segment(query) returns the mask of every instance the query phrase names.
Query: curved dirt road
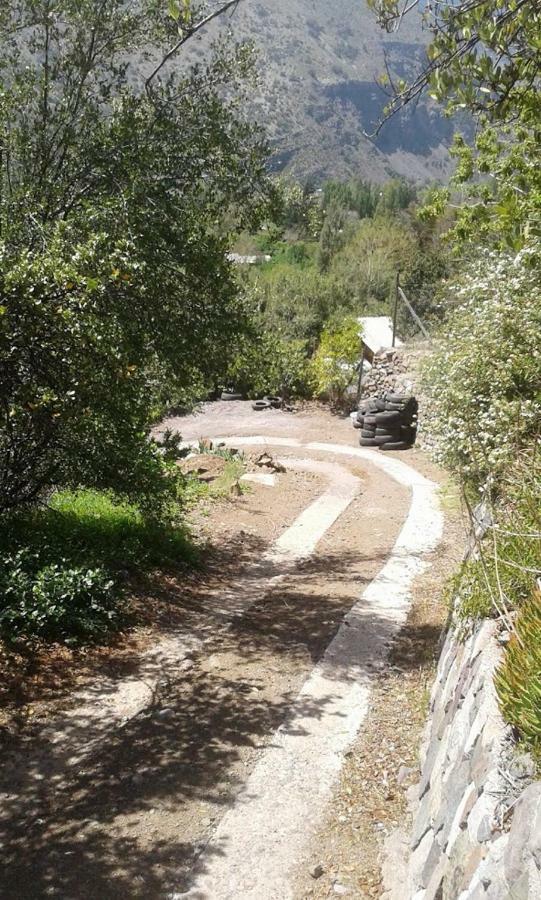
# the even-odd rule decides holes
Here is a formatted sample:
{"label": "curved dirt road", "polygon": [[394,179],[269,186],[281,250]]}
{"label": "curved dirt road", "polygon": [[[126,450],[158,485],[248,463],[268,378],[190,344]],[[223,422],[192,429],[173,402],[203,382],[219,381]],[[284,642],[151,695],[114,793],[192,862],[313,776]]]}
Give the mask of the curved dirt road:
{"label": "curved dirt road", "polygon": [[220,438],[248,452],[267,445],[287,470],[272,487],[254,483],[251,494],[212,512],[206,527],[214,542],[230,548],[215,579],[187,591],[184,583],[167,584],[167,603],[175,606],[175,617],[157,627],[149,646],[133,662],[129,675],[99,673],[70,697],[61,698],[32,729],[22,729],[7,753],[0,816],[0,832],[7,866],[2,895],[8,898],[173,898],[283,900],[293,896],[292,876],[328,807],[344,756],[364,721],[374,675],[384,666],[389,647],[407,615],[413,581],[428,562],[441,537],[442,519],[435,483],[421,473],[430,469],[417,452],[389,455],[359,449],[350,423],[318,411],[292,415],[276,411],[254,414],[248,404],[210,404],[200,415],[166,423],[180,428],[185,439]]}

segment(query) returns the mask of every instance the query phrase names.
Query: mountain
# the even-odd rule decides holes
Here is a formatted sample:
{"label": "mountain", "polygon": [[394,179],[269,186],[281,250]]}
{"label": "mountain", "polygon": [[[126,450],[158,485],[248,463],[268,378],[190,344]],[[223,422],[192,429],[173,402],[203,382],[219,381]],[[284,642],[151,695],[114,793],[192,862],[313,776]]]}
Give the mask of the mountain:
{"label": "mountain", "polygon": [[[303,180],[312,179],[318,182],[329,177],[362,176],[379,182],[397,173],[416,181],[445,180],[452,169],[447,150],[452,138],[453,127],[436,105],[423,99],[417,106],[392,119],[375,139],[364,134],[373,132],[387,98],[376,80],[385,70],[385,57],[393,76],[406,77],[419,67],[424,57],[427,35],[422,29],[420,19],[407,17],[398,33],[388,36],[377,25],[364,0],[246,0],[242,0],[232,17],[225,17],[211,29],[211,36],[231,28],[236,38],[253,40],[259,52],[260,85],[254,94],[250,115],[254,115],[267,127],[273,148],[272,167]],[[196,55],[203,54],[209,35],[193,47]]]}

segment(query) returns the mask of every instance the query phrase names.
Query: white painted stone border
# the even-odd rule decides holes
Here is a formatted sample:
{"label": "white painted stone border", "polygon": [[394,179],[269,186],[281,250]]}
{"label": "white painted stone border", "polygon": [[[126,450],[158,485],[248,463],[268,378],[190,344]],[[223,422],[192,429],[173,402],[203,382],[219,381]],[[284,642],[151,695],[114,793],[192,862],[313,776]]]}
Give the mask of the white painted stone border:
{"label": "white painted stone border", "polygon": [[245,788],[233,807],[225,814],[201,859],[192,889],[182,894],[171,894],[171,898],[189,897],[197,900],[287,900],[292,896],[289,872],[299,860],[322,815],[341,767],[343,756],[360,728],[368,710],[371,670],[384,662],[390,637],[405,623],[410,603],[413,580],[428,565],[422,557],[436,548],[443,533],[443,518],[437,494],[437,485],[401,461],[375,452],[338,444],[311,443],[303,445],[299,440],[267,437],[235,436],[213,440],[231,445],[287,446],[360,458],[383,469],[390,477],[411,489],[412,497],[409,514],[386,564],[344,620],[342,626],[302,688],[289,720],[278,730],[247,781]]}

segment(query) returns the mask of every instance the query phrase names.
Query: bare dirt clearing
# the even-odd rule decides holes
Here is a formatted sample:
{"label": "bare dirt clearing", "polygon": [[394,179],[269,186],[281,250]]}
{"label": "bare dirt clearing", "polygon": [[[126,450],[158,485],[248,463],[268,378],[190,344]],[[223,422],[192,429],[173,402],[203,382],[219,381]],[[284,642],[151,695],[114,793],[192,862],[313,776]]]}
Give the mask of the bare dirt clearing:
{"label": "bare dirt clearing", "polygon": [[[194,514],[194,525],[208,546],[208,564],[203,572],[180,575],[161,573],[140,589],[146,623],[116,648],[56,660],[53,692],[43,674],[30,677],[7,706],[0,820],[4,871],[0,896],[8,898],[141,898],[177,896],[190,889],[192,897],[274,897],[268,884],[256,883],[253,893],[200,893],[193,874],[210,872],[213,858],[223,855],[215,840],[226,811],[231,812],[256,769],[272,750],[278,727],[287,730],[300,691],[361,595],[387,562],[410,509],[411,493],[370,462],[305,447],[313,441],[355,446],[356,436],[348,422],[321,410],[252,412],[249,404],[232,402],[207,405],[200,414],[167,422],[187,440],[230,435],[266,437],[286,468],[273,487],[254,483],[248,493]],[[307,722],[315,723],[325,715],[325,702],[306,699],[302,709]],[[433,477],[435,473],[418,452],[411,451],[398,457]],[[314,887],[299,876],[297,897],[309,896]],[[427,621],[433,644],[438,622]],[[332,891],[332,883],[324,878],[317,889]],[[358,879],[349,887],[354,896],[361,896]]]}

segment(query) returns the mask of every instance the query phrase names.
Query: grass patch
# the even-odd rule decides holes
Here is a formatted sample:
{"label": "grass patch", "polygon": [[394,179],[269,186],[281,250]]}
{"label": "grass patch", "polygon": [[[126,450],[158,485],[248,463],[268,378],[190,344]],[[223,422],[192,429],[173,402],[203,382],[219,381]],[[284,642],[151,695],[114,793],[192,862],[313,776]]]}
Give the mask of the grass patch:
{"label": "grass patch", "polygon": [[516,730],[521,740],[541,759],[541,593],[535,589],[536,581],[541,575],[541,454],[534,449],[519,455],[498,486],[498,500],[493,506],[493,523],[477,549],[477,555],[465,563],[460,574],[451,584],[449,597],[455,603],[460,625],[487,617],[500,617],[512,636],[504,652],[504,659],[494,679],[503,716]]}
{"label": "grass patch", "polygon": [[535,591],[529,601],[523,605],[516,619],[514,633],[506,650],[504,659],[496,674],[495,683],[503,715],[517,730],[525,744],[533,751],[538,761],[541,761],[541,592]]}
{"label": "grass patch", "polygon": [[198,553],[184,528],[174,523],[166,524],[146,520],[136,507],[107,493],[90,490],[57,492],[48,506],[25,511],[5,519],[0,530],[0,632],[6,640],[35,638],[75,644],[103,639],[109,632],[120,628],[126,620],[126,575],[163,566],[175,568],[198,563]]}

